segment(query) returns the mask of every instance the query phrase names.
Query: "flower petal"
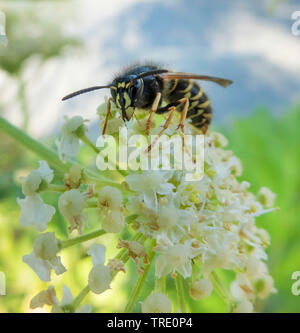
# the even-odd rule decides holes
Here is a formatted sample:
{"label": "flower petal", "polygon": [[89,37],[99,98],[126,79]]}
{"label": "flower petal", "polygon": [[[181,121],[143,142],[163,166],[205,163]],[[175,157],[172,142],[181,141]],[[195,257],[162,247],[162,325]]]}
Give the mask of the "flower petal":
{"label": "flower petal", "polygon": [[39,231],[44,231],[47,227],[47,223],[51,221],[52,218],[55,213],[55,208],[47,204],[46,205],[38,194],[33,196],[28,196],[24,199],[17,198],[17,202],[21,207],[20,222],[23,227],[33,226]]}

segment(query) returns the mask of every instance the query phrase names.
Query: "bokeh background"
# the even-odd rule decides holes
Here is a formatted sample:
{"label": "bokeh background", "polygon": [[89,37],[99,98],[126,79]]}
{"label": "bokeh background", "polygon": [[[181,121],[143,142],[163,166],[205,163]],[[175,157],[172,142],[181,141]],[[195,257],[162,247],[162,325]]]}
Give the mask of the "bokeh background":
{"label": "bokeh background", "polygon": [[[226,89],[204,82],[203,86],[211,98],[214,109],[213,128],[222,132],[229,138],[229,147],[242,160],[244,171],[241,179],[251,182],[251,189],[255,194],[261,186],[267,186],[277,194],[276,204],[281,210],[257,218],[257,224],[268,230],[271,236],[271,245],[268,250],[270,271],[274,279],[278,292],[257,305],[257,310],[264,312],[300,312],[300,298],[291,294],[292,272],[300,270],[300,153],[300,36],[294,36],[291,31],[293,11],[300,10],[299,1],[261,0],[242,1],[228,0],[123,0],[103,1],[93,0],[39,1],[1,0],[0,8],[6,15],[7,47],[0,45],[0,113],[7,119],[51,147],[65,115],[80,115],[90,120],[90,137],[94,138],[98,135],[96,107],[104,101],[105,91],[88,94],[63,104],[60,100],[65,94],[84,87],[108,83],[115,73],[127,65],[139,61],[151,60],[171,69],[225,77],[234,80],[234,85]],[[31,251],[33,241],[37,234],[32,230],[26,230],[19,225],[19,208],[15,198],[22,196],[19,178],[36,167],[39,158],[7,136],[0,130],[0,270],[6,274],[7,296],[0,296],[0,312],[29,312],[29,301],[39,290],[47,288],[20,258]],[[85,285],[91,261],[85,258],[85,246],[64,250],[63,261],[68,267],[68,273],[53,279],[59,296],[63,283],[67,284],[76,295]],[[90,295],[86,299],[96,305],[94,310],[104,312],[121,311],[136,280],[132,264],[127,275],[121,275],[114,281],[112,289],[97,297]],[[227,310],[221,299],[214,294],[201,302],[190,301],[189,310],[196,312],[222,312]],[[58,211],[49,227],[61,238],[67,237],[66,223]],[[116,237],[111,236],[100,238],[109,248],[109,255],[115,252]],[[149,278],[146,283],[147,287],[141,295],[143,300],[154,282]],[[58,200],[56,194],[47,195],[46,201],[54,204]],[[97,219],[90,213],[91,228],[97,226]],[[82,148],[79,158],[87,160],[87,152]],[[135,310],[141,310],[138,303]]]}

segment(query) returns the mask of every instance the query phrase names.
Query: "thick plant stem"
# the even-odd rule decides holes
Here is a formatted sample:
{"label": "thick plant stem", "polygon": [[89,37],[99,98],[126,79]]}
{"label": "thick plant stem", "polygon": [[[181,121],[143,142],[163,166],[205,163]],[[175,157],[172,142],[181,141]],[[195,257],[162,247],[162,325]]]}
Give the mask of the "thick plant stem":
{"label": "thick plant stem", "polygon": [[[23,131],[13,125],[0,115],[0,127],[5,133],[13,138],[17,141],[22,144],[28,149],[34,152],[49,163],[51,166],[64,173],[69,171],[72,164],[79,164],[69,160],[65,164],[60,160],[56,152],[49,148],[44,145],[38,141],[32,138]],[[84,168],[84,178],[88,181],[86,182],[96,183],[101,186],[108,185],[120,188],[123,188],[122,185],[103,176],[91,170]]]}
{"label": "thick plant stem", "polygon": [[94,150],[94,151],[97,155],[99,152],[99,150],[86,135],[83,135],[79,136],[80,139],[93,150]]}
{"label": "thick plant stem", "polygon": [[68,163],[65,164],[61,161],[56,153],[38,141],[32,138],[23,131],[13,125],[6,120],[0,115],[0,127],[4,132],[10,136],[30,150],[34,152],[47,161],[51,165],[59,170],[63,172],[67,172],[72,164]]}
{"label": "thick plant stem", "polygon": [[22,128],[25,132],[28,129],[29,119],[28,105],[26,95],[26,85],[23,79],[21,73],[19,76],[18,74],[19,84],[18,91],[18,95],[20,102],[21,106],[21,110],[23,117],[23,121]]}
{"label": "thick plant stem", "polygon": [[178,272],[175,280],[176,284],[176,286],[177,294],[179,306],[179,308],[182,313],[186,313],[187,312],[186,307],[184,293],[183,283],[183,279],[181,275]]}
{"label": "thick plant stem", "polygon": [[140,276],[134,289],[126,306],[124,312],[126,313],[130,313],[135,305],[141,290],[143,286],[150,269],[155,253],[153,250],[152,252],[152,250],[155,245],[155,240],[153,240],[150,248],[149,263],[146,267],[144,273]]}
{"label": "thick plant stem", "polygon": [[88,285],[87,286],[82,289],[82,290],[74,300],[71,305],[71,309],[72,309],[74,313],[75,311],[87,294],[89,293],[90,289]]}
{"label": "thick plant stem", "polygon": [[166,276],[161,276],[163,277],[157,278],[155,280],[155,291],[158,293],[166,293]]}
{"label": "thick plant stem", "polygon": [[49,184],[45,191],[60,192],[65,192],[67,189],[65,185],[53,184]]}
{"label": "thick plant stem", "polygon": [[96,238],[106,233],[103,229],[101,229],[76,237],[72,238],[67,240],[61,241],[61,249],[69,247],[74,245],[80,243]]}

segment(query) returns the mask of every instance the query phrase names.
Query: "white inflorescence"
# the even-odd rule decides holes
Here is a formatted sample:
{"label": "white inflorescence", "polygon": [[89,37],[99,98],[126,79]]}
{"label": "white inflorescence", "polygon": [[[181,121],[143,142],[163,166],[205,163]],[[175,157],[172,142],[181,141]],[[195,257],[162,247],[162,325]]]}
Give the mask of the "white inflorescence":
{"label": "white inflorescence", "polygon": [[[125,227],[141,233],[146,240],[151,239],[155,241],[155,277],[160,279],[170,274],[173,278],[180,274],[189,286],[190,297],[199,300],[210,295],[216,282],[212,277],[217,269],[231,270],[237,274],[228,292],[232,312],[252,312],[255,299],[267,297],[271,293],[276,291],[273,280],[269,274],[265,261],[267,257],[265,250],[269,243],[269,235],[265,230],[256,226],[256,217],[273,210],[275,196],[269,189],[262,187],[257,196],[248,191],[250,184],[237,178],[242,172],[241,162],[230,150],[226,150],[227,140],[222,134],[213,132],[205,135],[204,150],[204,170],[202,180],[186,181],[186,170],[157,170],[137,171],[127,170],[123,179],[125,191],[109,186],[103,186],[88,194],[95,197],[97,206],[102,217],[102,227],[106,233],[120,233]],[[58,203],[59,210],[70,223],[70,231],[77,229],[81,232],[87,195],[79,188],[69,189],[60,196]],[[96,244],[87,252],[93,257],[93,267],[88,278],[89,289],[96,293],[102,293],[110,287],[112,268],[117,266],[113,259],[110,265],[104,265],[104,248]],[[54,235],[49,233],[35,243],[35,251],[24,260],[30,265],[47,265],[47,269],[37,274],[45,280],[50,280],[50,268],[54,268],[58,275],[63,271],[62,267],[53,267],[53,260],[57,260]],[[168,312],[172,310],[171,300],[162,292],[153,292],[142,304],[142,312]],[[71,153],[79,150],[74,129],[82,125],[82,117],[74,120],[68,119],[64,131],[60,149]],[[39,200],[38,191],[41,181],[51,182],[51,174],[48,169],[48,178],[37,172],[32,172],[23,183],[23,190],[29,200]],[[43,232],[52,212],[36,213],[37,219],[33,222],[25,219],[23,198],[18,200],[22,208],[21,221],[23,225],[35,224]],[[140,134],[145,130],[145,120],[132,119],[127,125],[129,135]],[[143,254],[134,256],[131,250],[130,256],[139,264],[139,257],[148,258],[143,246]],[[168,135],[181,133],[172,123]],[[119,130],[110,128],[110,133],[119,141]],[[126,247],[130,253],[130,243],[120,239],[121,247]],[[49,239],[53,245],[48,247],[40,241]],[[186,149],[193,151],[192,143],[186,142]],[[122,261],[118,258],[118,267],[125,271]],[[133,217],[135,218],[128,226],[126,217]],[[161,127],[151,129],[152,133],[159,133]],[[186,132],[194,135],[193,130],[189,130],[186,121]],[[78,174],[74,183],[78,184],[80,178]],[[71,184],[72,178],[70,173],[67,178]],[[102,108],[99,112],[103,124]],[[125,125],[119,120],[118,127]],[[48,248],[51,254],[45,254]],[[39,259],[39,264],[32,262]]]}

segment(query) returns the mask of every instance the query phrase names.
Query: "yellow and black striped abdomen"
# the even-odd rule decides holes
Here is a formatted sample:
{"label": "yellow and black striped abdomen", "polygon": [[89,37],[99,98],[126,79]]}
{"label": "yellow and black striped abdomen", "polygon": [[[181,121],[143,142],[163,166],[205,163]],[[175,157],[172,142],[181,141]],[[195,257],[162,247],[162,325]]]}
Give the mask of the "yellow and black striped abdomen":
{"label": "yellow and black striped abdomen", "polygon": [[[202,130],[204,134],[207,130],[212,118],[212,109],[210,105],[210,101],[207,95],[203,91],[201,87],[193,80],[188,80],[174,79],[169,82],[165,90],[165,99],[170,103],[175,103],[179,100],[183,98],[189,98],[189,108],[187,114],[187,118],[191,119],[191,124],[197,128]],[[183,108],[182,106],[177,108],[180,113]]]}

